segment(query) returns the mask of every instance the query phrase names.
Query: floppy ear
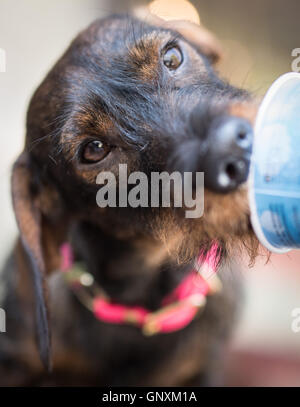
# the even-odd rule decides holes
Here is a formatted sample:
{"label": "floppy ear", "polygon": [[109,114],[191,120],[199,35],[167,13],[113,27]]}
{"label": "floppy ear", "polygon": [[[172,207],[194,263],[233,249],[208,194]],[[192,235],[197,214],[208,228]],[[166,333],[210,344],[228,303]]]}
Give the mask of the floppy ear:
{"label": "floppy ear", "polygon": [[214,35],[202,25],[200,25],[190,21],[182,19],[165,20],[149,12],[148,7],[138,7],[134,13],[136,17],[150,24],[173,30],[178,32],[191,43],[213,63],[216,63],[222,56],[222,48],[220,43]]}
{"label": "floppy ear", "polygon": [[46,268],[43,252],[42,241],[42,216],[39,205],[38,198],[32,188],[33,173],[30,167],[29,158],[27,153],[23,152],[14,165],[12,176],[12,197],[15,214],[23,246],[33,273],[35,294],[36,310],[37,337],[39,350],[42,362],[47,369],[51,370],[49,315],[47,304]]}

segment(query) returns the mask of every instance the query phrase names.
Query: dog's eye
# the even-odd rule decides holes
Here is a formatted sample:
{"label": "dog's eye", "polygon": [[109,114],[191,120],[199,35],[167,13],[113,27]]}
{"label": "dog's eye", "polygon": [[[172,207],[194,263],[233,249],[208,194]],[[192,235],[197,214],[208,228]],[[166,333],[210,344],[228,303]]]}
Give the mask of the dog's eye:
{"label": "dog's eye", "polygon": [[183,57],[181,52],[179,48],[177,47],[172,47],[174,48],[169,48],[165,53],[163,57],[163,61],[165,66],[170,70],[176,70],[181,64],[183,60]]}
{"label": "dog's eye", "polygon": [[100,141],[96,140],[90,142],[83,148],[82,155],[82,161],[85,163],[95,163],[100,161],[105,158],[105,156],[109,153],[110,149],[110,147]]}

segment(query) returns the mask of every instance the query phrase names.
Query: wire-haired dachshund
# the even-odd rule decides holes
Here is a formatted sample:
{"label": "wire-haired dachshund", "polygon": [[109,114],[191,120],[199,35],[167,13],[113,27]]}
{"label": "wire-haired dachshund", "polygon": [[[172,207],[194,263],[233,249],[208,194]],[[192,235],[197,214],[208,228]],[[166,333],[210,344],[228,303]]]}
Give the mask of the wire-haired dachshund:
{"label": "wire-haired dachshund", "polygon": [[[6,333],[0,333],[0,384],[5,385],[202,385],[211,383],[220,372],[225,345],[234,325],[240,292],[234,265],[237,250],[244,245],[254,257],[257,244],[250,227],[245,182],[247,178],[252,140],[252,124],[256,109],[255,103],[250,95],[220,79],[213,67],[220,55],[220,47],[212,34],[202,27],[185,21],[166,22],[156,18],[146,21],[133,17],[118,15],[96,21],[77,36],[34,94],[28,110],[25,149],[12,167],[12,197],[20,236],[4,270],[1,284],[6,288],[2,307],[6,313]],[[99,174],[109,171],[118,179],[119,164],[127,164],[128,174],[138,171],[148,175],[154,172],[204,173],[204,215],[197,218],[186,218],[184,208],[136,206],[98,207],[96,197],[99,187],[96,181]],[[208,273],[204,278],[203,268],[214,273],[217,267],[221,282]]]}

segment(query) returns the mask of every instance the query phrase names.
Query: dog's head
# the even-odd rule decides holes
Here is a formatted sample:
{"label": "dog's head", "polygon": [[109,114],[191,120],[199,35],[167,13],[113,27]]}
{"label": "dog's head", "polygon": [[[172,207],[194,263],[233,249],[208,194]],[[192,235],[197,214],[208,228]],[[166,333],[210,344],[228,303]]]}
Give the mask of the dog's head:
{"label": "dog's head", "polygon": [[[28,113],[26,148],[14,166],[12,184],[14,206],[23,244],[29,257],[34,272],[37,298],[40,347],[43,360],[48,363],[49,337],[45,300],[46,292],[44,278],[47,272],[57,267],[58,247],[67,238],[68,228],[74,219],[82,219],[93,223],[112,235],[122,239],[149,234],[178,251],[188,251],[191,256],[199,246],[208,247],[213,238],[224,244],[235,237],[240,240],[249,234],[249,217],[243,184],[247,176],[251,143],[251,122],[255,109],[248,94],[229,85],[218,77],[213,67],[220,53],[219,44],[208,31],[191,23],[184,22],[147,24],[134,18],[116,16],[94,23],[77,37],[34,94]],[[138,171],[148,175],[154,172],[175,171],[179,173],[204,171],[206,189],[204,215],[201,219],[186,219],[181,209],[167,208],[98,208],[95,197],[100,186],[96,184],[98,173],[110,171],[118,178],[118,164],[127,164],[128,173]]]}

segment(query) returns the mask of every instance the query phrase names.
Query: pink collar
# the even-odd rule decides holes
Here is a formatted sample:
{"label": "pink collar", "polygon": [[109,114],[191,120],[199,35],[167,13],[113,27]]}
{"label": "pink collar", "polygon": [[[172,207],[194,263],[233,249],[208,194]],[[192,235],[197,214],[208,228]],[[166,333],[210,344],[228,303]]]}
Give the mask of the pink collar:
{"label": "pink collar", "polygon": [[[207,295],[220,290],[220,281],[215,274],[220,255],[219,246],[215,241],[206,255],[200,254],[194,267],[173,291],[163,299],[160,310],[153,312],[143,307],[122,305],[111,301],[107,295],[101,288],[97,286],[91,274],[85,271],[84,267],[80,264],[73,261],[73,252],[69,243],[64,243],[61,247],[61,252],[62,258],[61,269],[67,282],[82,303],[91,310],[96,318],[103,322],[114,324],[130,324],[140,327],[145,335],[152,335],[158,333],[164,333],[173,332],[184,328],[194,319],[197,314],[205,305]],[[206,279],[202,276],[207,275]]]}

